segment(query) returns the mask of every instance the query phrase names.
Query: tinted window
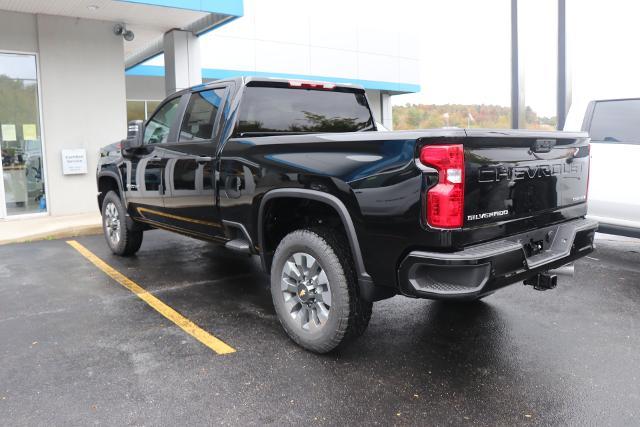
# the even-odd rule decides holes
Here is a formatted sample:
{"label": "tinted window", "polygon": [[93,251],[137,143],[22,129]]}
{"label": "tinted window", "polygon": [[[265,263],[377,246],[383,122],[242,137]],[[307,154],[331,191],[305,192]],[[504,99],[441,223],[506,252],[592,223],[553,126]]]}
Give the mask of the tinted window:
{"label": "tinted window", "polygon": [[198,166],[196,162],[191,160],[177,160],[174,169],[174,188],[177,190],[195,190],[195,183],[196,171]]}
{"label": "tinted window", "polygon": [[240,110],[239,126],[236,133],[241,134],[256,132],[353,132],[373,129],[373,121],[364,94],[360,93],[314,90],[274,87],[263,87],[253,86],[245,89]]}
{"label": "tinted window", "polygon": [[180,101],[180,97],[171,100],[165,104],[158,110],[147,124],[145,129],[144,140],[144,144],[155,144],[167,142],[171,126],[175,120],[178,106]]}
{"label": "tinted window", "polygon": [[596,103],[590,129],[590,134],[593,141],[608,142],[618,142],[636,144],[640,144],[640,100],[621,100],[619,101],[601,101]]}
{"label": "tinted window", "polygon": [[225,89],[223,88],[200,92],[192,94],[186,110],[180,133],[180,140],[207,140],[212,138],[214,122],[219,108],[222,102]]}

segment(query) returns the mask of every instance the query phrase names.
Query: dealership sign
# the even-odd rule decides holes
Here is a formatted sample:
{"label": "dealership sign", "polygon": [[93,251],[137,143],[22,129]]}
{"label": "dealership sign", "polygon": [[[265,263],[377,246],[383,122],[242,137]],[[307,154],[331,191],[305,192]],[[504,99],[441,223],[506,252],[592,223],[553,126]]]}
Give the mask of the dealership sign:
{"label": "dealership sign", "polygon": [[83,174],[87,174],[87,164],[86,149],[66,149],[61,151],[62,158],[63,175]]}

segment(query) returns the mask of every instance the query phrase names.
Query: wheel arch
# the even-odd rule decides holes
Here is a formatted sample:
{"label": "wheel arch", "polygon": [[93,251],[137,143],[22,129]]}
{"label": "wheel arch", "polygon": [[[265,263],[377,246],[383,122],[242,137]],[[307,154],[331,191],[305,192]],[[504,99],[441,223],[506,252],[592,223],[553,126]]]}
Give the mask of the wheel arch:
{"label": "wheel arch", "polygon": [[127,202],[126,204],[125,194],[120,177],[113,171],[106,170],[100,172],[97,177],[98,199],[98,207],[101,211],[102,207],[102,203],[107,192],[112,189],[116,189],[121,200],[126,210]]}
{"label": "wheel arch", "polygon": [[266,208],[271,201],[280,198],[307,199],[326,204],[336,212],[344,227],[345,231],[354,261],[359,283],[362,289],[363,283],[372,284],[371,278],[365,268],[359,242],[351,216],[345,204],[337,197],[331,194],[315,190],[305,189],[275,189],[266,193],[261,199],[258,215],[258,234],[259,252],[263,268],[266,272],[270,272],[271,258],[265,251],[265,234],[264,225]]}

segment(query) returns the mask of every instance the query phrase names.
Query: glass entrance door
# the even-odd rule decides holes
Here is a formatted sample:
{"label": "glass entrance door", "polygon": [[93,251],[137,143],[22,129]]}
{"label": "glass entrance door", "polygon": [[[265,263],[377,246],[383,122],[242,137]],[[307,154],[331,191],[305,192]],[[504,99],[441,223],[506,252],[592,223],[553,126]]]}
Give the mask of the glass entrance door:
{"label": "glass entrance door", "polygon": [[46,212],[46,204],[44,163],[41,138],[36,55],[30,54],[0,53],[0,140],[2,181],[0,181],[0,216],[11,216]]}

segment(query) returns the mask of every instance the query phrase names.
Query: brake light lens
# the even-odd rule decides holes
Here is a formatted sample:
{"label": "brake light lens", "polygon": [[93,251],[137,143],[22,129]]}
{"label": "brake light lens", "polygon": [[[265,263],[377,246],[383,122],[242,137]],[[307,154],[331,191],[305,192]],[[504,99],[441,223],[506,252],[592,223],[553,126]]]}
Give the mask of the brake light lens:
{"label": "brake light lens", "polygon": [[420,162],[426,166],[433,167],[438,171],[439,177],[438,183],[427,191],[425,211],[427,224],[437,228],[461,228],[463,224],[464,202],[464,152],[462,144],[452,144],[448,145],[429,145],[422,148],[420,154]]}
{"label": "brake light lens", "polygon": [[296,88],[312,89],[323,90],[331,90],[335,88],[335,84],[331,83],[321,82],[317,82],[295,81],[289,81],[289,86]]}

